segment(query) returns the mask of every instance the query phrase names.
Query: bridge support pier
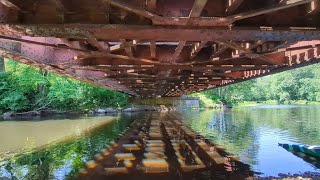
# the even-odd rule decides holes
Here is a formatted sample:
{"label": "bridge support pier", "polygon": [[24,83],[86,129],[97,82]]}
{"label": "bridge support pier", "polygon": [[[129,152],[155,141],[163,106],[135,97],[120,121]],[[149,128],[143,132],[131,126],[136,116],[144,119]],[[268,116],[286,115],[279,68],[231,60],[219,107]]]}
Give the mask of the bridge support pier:
{"label": "bridge support pier", "polygon": [[199,107],[199,100],[198,98],[186,97],[170,97],[152,98],[145,98],[133,97],[129,99],[129,102],[134,105],[139,105],[158,106],[162,105],[170,107],[171,106],[175,107],[179,109],[190,109],[188,108],[198,109]]}

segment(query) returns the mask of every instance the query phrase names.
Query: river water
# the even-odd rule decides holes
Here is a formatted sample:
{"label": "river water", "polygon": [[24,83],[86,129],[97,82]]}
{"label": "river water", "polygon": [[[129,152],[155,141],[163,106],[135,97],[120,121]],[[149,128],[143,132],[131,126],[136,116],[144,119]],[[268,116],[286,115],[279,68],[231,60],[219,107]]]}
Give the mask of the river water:
{"label": "river water", "polygon": [[282,148],[278,146],[278,143],[305,144],[314,145],[320,145],[320,106],[277,105],[259,105],[229,110],[204,111],[196,112],[185,112],[183,115],[187,125],[200,134],[214,142],[226,148],[228,152],[238,155],[241,161],[251,165],[253,170],[257,172],[264,173],[260,176],[276,176],[280,173],[290,174],[301,173],[309,171],[314,172],[320,172],[319,161],[316,167]]}
{"label": "river water", "polygon": [[[278,146],[278,143],[286,143],[320,145],[320,106],[274,105],[258,105],[226,110],[187,111],[176,115],[183,118],[187,126],[213,142],[222,146],[229,152],[239,156],[242,161],[250,165],[255,172],[263,173],[259,176],[276,176],[280,173],[287,173],[320,172],[319,166],[309,163]],[[40,119],[32,121],[0,121],[0,166],[0,179],[66,179],[75,175],[79,168],[83,167],[85,162],[89,161],[107,145],[117,138],[120,133],[135,120],[144,114],[125,114],[109,117],[77,117]]]}

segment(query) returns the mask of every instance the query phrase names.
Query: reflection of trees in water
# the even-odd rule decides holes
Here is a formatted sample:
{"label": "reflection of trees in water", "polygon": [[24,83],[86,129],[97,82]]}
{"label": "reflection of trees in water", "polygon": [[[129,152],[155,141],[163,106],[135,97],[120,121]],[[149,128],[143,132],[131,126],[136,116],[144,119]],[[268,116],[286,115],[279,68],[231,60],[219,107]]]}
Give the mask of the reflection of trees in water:
{"label": "reflection of trees in water", "polygon": [[278,136],[283,136],[284,139],[295,141],[305,144],[317,145],[320,144],[320,120],[319,122],[320,113],[319,106],[264,106],[266,107],[261,107],[234,109],[230,111],[203,111],[199,113],[190,112],[185,115],[185,118],[190,120],[188,125],[196,131],[214,142],[224,146],[228,151],[247,158],[246,162],[250,162],[250,164],[256,164],[256,158],[259,148],[259,142],[260,127],[275,129],[279,132]]}
{"label": "reflection of trees in water", "polygon": [[247,113],[248,113],[248,117],[255,119],[255,125],[257,126],[266,125],[270,127],[279,129],[282,131],[290,131],[290,136],[300,140],[300,142],[306,144],[313,144],[315,145],[320,144],[320,124],[319,119],[320,115],[319,106],[297,106],[292,108],[292,106],[288,106],[287,108],[266,108],[246,109]]}
{"label": "reflection of trees in water", "polygon": [[254,127],[253,120],[249,118],[244,114],[240,114],[242,113],[237,111],[223,110],[216,110],[214,111],[203,111],[199,113],[195,114],[187,114],[186,118],[190,120],[188,123],[190,127],[194,129],[197,132],[216,143],[221,145],[226,148],[226,150],[232,153],[242,156],[246,157],[246,162],[253,164],[257,161],[256,156],[258,152],[259,147],[257,142],[258,140],[258,132]]}
{"label": "reflection of trees in water", "polygon": [[24,155],[20,155],[4,162],[0,162],[0,177],[7,177],[11,179],[41,180],[44,179],[64,179],[73,175],[84,165],[84,162],[90,159],[103,148],[112,140],[118,137],[118,134],[124,130],[132,121],[137,116],[127,117],[121,117],[121,119],[98,129],[87,137],[84,137],[67,143],[54,145],[42,151],[26,153]]}

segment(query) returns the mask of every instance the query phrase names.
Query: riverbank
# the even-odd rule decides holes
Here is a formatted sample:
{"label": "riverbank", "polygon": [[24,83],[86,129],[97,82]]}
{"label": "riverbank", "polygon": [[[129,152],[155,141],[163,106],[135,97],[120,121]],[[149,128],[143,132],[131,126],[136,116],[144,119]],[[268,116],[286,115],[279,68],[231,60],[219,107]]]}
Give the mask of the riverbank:
{"label": "riverbank", "polygon": [[275,100],[269,100],[267,101],[245,101],[237,104],[235,105],[239,107],[244,106],[257,105],[261,104],[266,105],[320,105],[320,102],[313,101],[301,100],[290,101],[290,103],[280,103]]}
{"label": "riverbank", "polygon": [[158,106],[134,105],[130,105],[122,108],[114,108],[110,107],[106,108],[98,108],[91,110],[71,110],[67,111],[57,110],[42,110],[38,111],[18,112],[7,112],[2,115],[0,115],[0,119],[9,120],[34,118],[37,117],[45,117],[55,115],[86,115],[84,114],[93,115],[112,115],[120,113],[142,112],[159,112],[176,111],[177,107],[160,105]]}
{"label": "riverbank", "polygon": [[[275,100],[269,100],[265,101],[247,101],[235,103],[231,103],[230,106],[235,107],[241,107],[259,105],[320,105],[320,102],[315,101],[299,100],[292,101],[284,103],[281,103]],[[201,109],[206,109],[221,108],[221,104],[218,103],[220,102],[214,102],[213,100],[205,99],[200,99],[205,101],[200,101],[201,103]]]}

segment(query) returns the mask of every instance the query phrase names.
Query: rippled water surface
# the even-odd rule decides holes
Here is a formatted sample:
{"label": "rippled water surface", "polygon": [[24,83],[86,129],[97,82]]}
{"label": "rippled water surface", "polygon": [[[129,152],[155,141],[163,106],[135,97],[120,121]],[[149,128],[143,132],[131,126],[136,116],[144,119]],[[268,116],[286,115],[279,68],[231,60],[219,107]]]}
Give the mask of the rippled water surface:
{"label": "rippled water surface", "polygon": [[212,141],[225,147],[230,152],[239,156],[243,162],[250,164],[255,171],[263,173],[266,176],[276,176],[280,173],[296,173],[309,171],[316,172],[320,172],[320,169],[278,146],[278,143],[307,144],[314,145],[320,145],[320,106],[277,105],[259,105],[247,107],[239,108],[228,110],[213,110],[184,112],[183,116],[188,126]]}

